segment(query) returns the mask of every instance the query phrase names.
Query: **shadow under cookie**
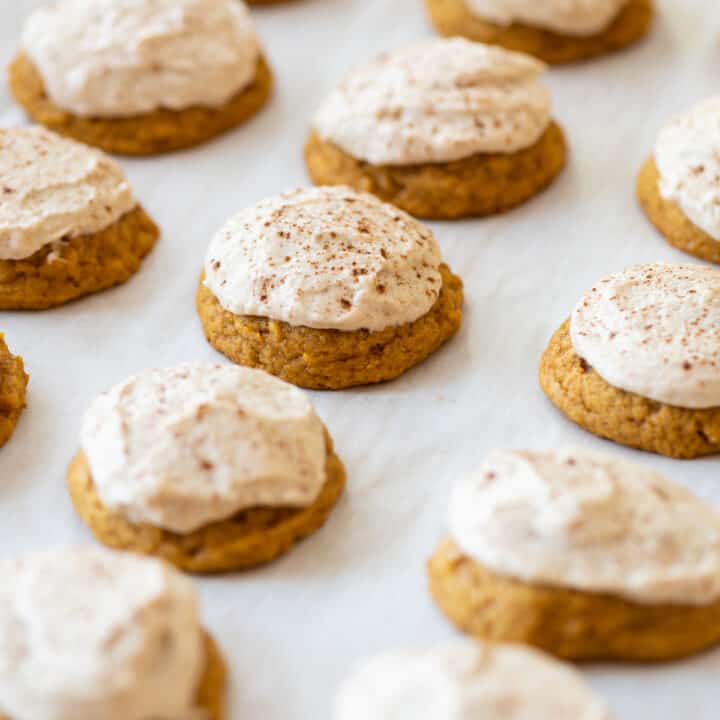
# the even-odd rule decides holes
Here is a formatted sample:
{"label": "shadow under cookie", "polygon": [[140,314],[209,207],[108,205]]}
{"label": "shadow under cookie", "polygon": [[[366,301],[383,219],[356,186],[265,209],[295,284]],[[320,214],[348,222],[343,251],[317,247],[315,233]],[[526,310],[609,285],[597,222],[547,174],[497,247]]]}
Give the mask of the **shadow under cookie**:
{"label": "shadow under cookie", "polygon": [[720,264],[720,242],[712,237],[693,223],[674,200],[663,198],[659,190],[660,177],[654,158],[650,157],[642,167],[637,180],[637,194],[639,202],[647,217],[671,245],[702,260]]}
{"label": "shadow under cookie", "polygon": [[553,122],[537,142],[530,147],[510,154],[495,153],[479,154],[453,162],[406,165],[374,165],[353,157],[331,142],[323,140],[315,131],[311,132],[305,145],[305,158],[310,177],[318,185],[347,185],[359,191],[369,192],[417,217],[433,219],[454,219],[471,216],[483,216],[504,212],[528,200],[550,184],[565,166],[567,153],[564,134],[559,125]]}
{"label": "shadow under cookie", "polygon": [[610,385],[592,368],[575,353],[569,332],[570,324],[569,319],[554,334],[542,358],[539,373],[540,385],[550,400],[574,422],[596,435],[629,446],[676,458],[688,459],[720,453],[720,408],[692,409],[668,405]]}
{"label": "shadow under cookie", "polygon": [[313,504],[304,508],[288,508],[256,507],[241,511],[230,518],[213,523],[187,534],[179,534],[147,524],[133,524],[121,514],[104,506],[97,493],[85,455],[82,451],[75,456],[68,469],[67,478],[69,491],[76,511],[98,540],[111,548],[159,557],[185,571],[199,573],[216,573],[245,569],[264,564],[288,552],[294,544],[315,532],[323,525],[343,492],[346,476],[343,464],[334,452],[331,439],[326,433],[327,456],[326,465],[326,482]]}
{"label": "shadow under cookie", "polygon": [[237,364],[261,369],[297,386],[314,389],[338,389],[381,382],[395,378],[425,359],[458,331],[462,318],[463,282],[444,264],[440,268],[443,285],[438,299],[429,312],[413,322],[372,332],[366,330],[346,331],[315,329],[257,317],[235,315],[223,308],[201,279],[197,293],[197,308],[207,338],[211,345]]}
{"label": "shadow under cookie", "polygon": [[511,50],[528,53],[550,64],[560,64],[569,63],[617,51],[635,43],[647,34],[651,25],[654,13],[652,0],[630,0],[609,27],[601,33],[589,36],[565,35],[541,28],[519,23],[503,26],[482,19],[471,13],[464,0],[426,0],[426,4],[433,22],[440,33],[446,36],[463,36],[472,40],[501,46]]}
{"label": "shadow under cookie", "polygon": [[24,364],[22,358],[12,355],[5,342],[2,333],[0,333],[0,448],[8,441],[14,430],[21,414],[26,404],[26,390],[29,378],[24,369]]}
{"label": "shadow under cookie", "polygon": [[451,539],[442,542],[428,564],[430,591],[436,603],[453,623],[466,633],[484,640],[528,644],[565,659],[590,660],[664,661],[697,653],[720,642],[720,602],[704,606],[635,603],[616,596],[527,583],[495,573],[464,554]]}
{"label": "shadow under cookie", "polygon": [[72,300],[124,283],[139,270],[143,258],[151,251],[159,236],[159,229],[141,207],[136,208],[102,231],[48,244],[29,257],[19,260],[0,260],[0,310],[40,310],[60,305]]}
{"label": "shadow under cookie", "polygon": [[33,120],[61,134],[112,153],[128,155],[153,155],[198,145],[219,135],[241,124],[257,113],[269,98],[273,84],[271,71],[264,58],[260,58],[254,80],[224,105],[218,108],[195,106],[177,111],[162,109],[134,117],[120,118],[81,117],[62,109],[48,97],[42,76],[27,55],[21,53],[12,61],[8,72],[10,88],[17,101]]}

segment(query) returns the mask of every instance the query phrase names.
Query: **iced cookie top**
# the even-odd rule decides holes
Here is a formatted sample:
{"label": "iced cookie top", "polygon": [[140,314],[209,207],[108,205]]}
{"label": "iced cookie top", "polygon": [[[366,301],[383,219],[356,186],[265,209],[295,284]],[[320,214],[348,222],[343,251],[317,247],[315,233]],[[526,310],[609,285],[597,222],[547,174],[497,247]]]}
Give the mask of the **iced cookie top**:
{"label": "iced cookie top", "polygon": [[210,243],[205,262],[205,284],[225,309],[234,314],[266,317],[298,326],[349,331],[361,329],[376,331],[414,321],[429,311],[438,299],[442,284],[440,272],[441,257],[437,242],[429,229],[402,211],[371,196],[342,187],[320,187],[292,191],[263,201],[232,217]]}
{"label": "iced cookie top", "polygon": [[187,533],[255,506],[306,507],[316,499],[326,480],[325,466],[327,453],[323,425],[306,395],[296,388],[261,371],[229,365],[198,364],[143,371],[98,397],[85,414],[80,438],[98,495],[105,506],[119,511],[132,522],[144,522],[179,533]]}
{"label": "iced cookie top", "polygon": [[535,144],[550,124],[550,95],[537,80],[546,67],[542,63],[526,55],[461,39],[433,40],[383,56],[355,70],[325,101],[314,118],[314,130],[324,139],[332,142],[354,157],[377,165],[401,165],[450,162],[481,153],[512,153]]}
{"label": "iced cookie top", "polygon": [[334,720],[479,720],[610,720],[610,714],[576,670],[530,648],[508,645],[490,645],[463,638],[432,649],[387,652],[365,661],[341,688],[337,700]]}
{"label": "iced cookie top", "polygon": [[193,105],[220,107],[251,82],[256,75],[259,51],[255,29],[246,6],[237,0],[63,0],[34,11],[28,18],[23,35],[23,49],[42,75],[48,95],[59,106],[79,116],[118,117],[142,115],[158,109],[182,110]]}
{"label": "iced cookie top", "polygon": [[720,271],[707,266],[654,264],[633,267],[602,279],[580,300],[571,317],[570,333],[575,352],[612,386],[670,405],[698,409],[720,406]]}
{"label": "iced cookie top", "polygon": [[32,555],[16,560],[0,560],[3,581],[0,585],[0,714],[23,720],[149,720],[189,720],[196,717],[195,699],[206,661],[196,596],[189,580],[160,561],[98,549],[72,549]]}
{"label": "iced cookie top", "polygon": [[616,18],[622,9],[628,4],[629,0],[465,0],[470,12],[480,18],[502,26],[509,26],[515,23],[529,25],[566,35],[591,36],[605,31]]}
{"label": "iced cookie top", "polygon": [[25,127],[0,128],[0,259],[15,260],[29,257],[46,245],[64,239],[102,231],[136,206],[132,190],[119,165],[102,153],[79,143],[61,137],[43,128]]}
{"label": "iced cookie top", "polygon": [[454,490],[450,506],[450,534],[462,551],[492,571],[532,583],[615,595],[646,604],[667,603],[704,606],[720,599],[720,511],[654,471],[612,456],[576,448],[545,451],[496,451],[479,469],[462,480]]}
{"label": "iced cookie top", "polygon": [[654,156],[659,175],[659,191],[664,198],[674,200],[690,220],[716,240],[720,241],[720,143],[720,96],[716,96],[698,104],[685,114],[674,117],[659,134],[655,147]]}

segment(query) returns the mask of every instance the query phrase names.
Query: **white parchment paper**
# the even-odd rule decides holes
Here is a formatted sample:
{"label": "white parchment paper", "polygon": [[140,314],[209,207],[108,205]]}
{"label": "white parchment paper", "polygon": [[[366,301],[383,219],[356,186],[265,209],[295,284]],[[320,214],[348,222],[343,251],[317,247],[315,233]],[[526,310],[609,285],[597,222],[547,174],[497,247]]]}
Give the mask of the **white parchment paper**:
{"label": "white parchment paper", "polygon": [[[200,581],[206,622],[220,642],[232,673],[231,720],[328,720],[335,687],[361,657],[392,646],[428,644],[451,637],[455,631],[430,602],[423,565],[444,531],[448,491],[457,477],[496,446],[545,446],[574,443],[617,452],[652,466],[720,503],[720,459],[682,462],[615,447],[572,426],[543,396],[536,381],[537,362],[548,338],[582,294],[598,277],[633,263],[690,260],[664,243],[644,219],[634,200],[635,175],[667,116],[720,89],[720,40],[717,0],[659,0],[658,20],[647,43],[617,56],[549,72],[557,118],[566,128],[572,152],[568,169],[549,192],[506,216],[480,221],[432,224],[452,268],[465,279],[467,300],[461,335],[423,365],[392,384],[340,393],[314,393],[314,399],[349,470],[349,491],[324,529],[279,562],[254,572]],[[248,125],[202,148],[161,158],[122,161],[143,204],[162,227],[163,237],[139,274],[125,286],[46,313],[0,313],[0,327],[13,351],[23,354],[30,377],[29,405],[11,442],[0,453],[0,555],[92,540],[73,512],[64,485],[64,468],[77,447],[80,416],[95,394],[141,368],[218,357],[203,339],[192,301],[204,251],[211,235],[231,213],[264,197],[306,182],[301,150],[311,113],[331,87],[357,62],[433,34],[420,0],[299,0],[254,13],[278,82],[273,103]],[[658,667],[589,666],[585,671],[622,720],[710,720],[720,716],[720,651]],[[0,62],[4,67],[16,48],[23,18],[37,0],[0,0]],[[4,87],[0,89],[0,125],[24,122]]]}

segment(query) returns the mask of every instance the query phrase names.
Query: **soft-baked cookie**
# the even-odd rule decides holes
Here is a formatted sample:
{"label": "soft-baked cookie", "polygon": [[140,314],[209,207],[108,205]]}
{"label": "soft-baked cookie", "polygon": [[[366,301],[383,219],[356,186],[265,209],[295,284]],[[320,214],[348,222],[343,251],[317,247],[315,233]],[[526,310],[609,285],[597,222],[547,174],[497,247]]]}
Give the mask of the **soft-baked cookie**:
{"label": "soft-baked cookie", "polygon": [[142,260],[152,249],[159,235],[157,227],[137,202],[122,170],[113,160],[96,150],[59,136],[41,127],[0,128],[0,309],[45,309],[123,283],[139,270]]}
{"label": "soft-baked cookie", "polygon": [[372,193],[418,217],[451,219],[500,213],[528,200],[550,184],[565,165],[567,152],[563,132],[551,118],[549,92],[537,82],[545,66],[531,57],[459,39],[431,41],[380,57],[368,65],[358,68],[328,97],[315,116],[305,150],[306,165],[315,184],[341,184]]}
{"label": "soft-baked cookie", "polygon": [[231,218],[210,243],[197,296],[197,307],[208,342],[235,362],[263,369],[299,386],[320,389],[335,389],[390,380],[426,358],[459,330],[462,318],[463,284],[441,261],[440,249],[431,231],[402,211],[367,194],[360,194],[344,187],[297,189],[259,203]]}
{"label": "soft-baked cookie", "polygon": [[95,401],[84,417],[80,451],[68,469],[69,490],[77,512],[99,540],[110,547],[159,556],[185,570],[195,572],[219,572],[259,566],[287,552],[297,542],[321,528],[344,489],[345,470],[324,427],[306,396],[295,388],[262,372],[230,365],[185,365],[171,369],[146,371],[118,385]]}
{"label": "soft-baked cookie", "polygon": [[720,453],[720,271],[704,266],[659,264],[634,267],[601,280],[579,303],[570,318],[553,336],[543,356],[539,374],[540,383],[547,396],[573,421],[595,434],[623,444],[681,459]]}
{"label": "soft-baked cookie", "polygon": [[533,649],[514,645],[495,645],[467,639],[456,639],[433,648],[389,651],[365,660],[341,686],[335,706],[334,720],[526,720],[610,720],[609,710],[589,686],[578,671]]}
{"label": "soft-baked cookie", "polygon": [[570,2],[565,0],[425,0],[434,25],[445,36],[463,36],[475,41],[502,46],[511,50],[525,52],[552,64],[569,63],[620,50],[637,42],[648,33],[654,15],[653,0],[585,0]]}
{"label": "soft-baked cookie", "polygon": [[695,653],[720,642],[720,511],[653,471],[610,456],[579,449],[553,451],[504,451],[494,453],[485,464],[456,487],[450,505],[450,536],[441,543],[428,565],[431,593],[442,611],[462,630],[482,639],[531,644],[563,658],[661,661]]}
{"label": "soft-baked cookie", "polygon": [[0,448],[8,441],[14,430],[21,414],[26,404],[26,390],[29,378],[24,369],[23,358],[12,355],[4,340],[4,336],[0,332]]}
{"label": "soft-baked cookie", "polygon": [[237,0],[94,0],[66,0],[35,11],[28,20],[23,35],[22,48],[8,70],[11,91],[32,119],[56,131],[113,153],[132,155],[157,154],[200,144],[248,120],[266,103],[272,89],[272,74],[260,50],[254,26],[245,5]]}
{"label": "soft-baked cookie", "polygon": [[225,667],[218,648],[201,626],[198,599],[190,581],[168,565],[152,559],[98,549],[81,548],[51,551],[0,562],[3,580],[0,591],[0,719],[34,718],[114,720],[146,720],[150,718],[205,718],[215,720],[224,719]]}
{"label": "soft-baked cookie", "polygon": [[701,259],[720,264],[720,192],[717,181],[720,174],[720,97],[714,97],[699,104],[686,114],[673,119],[659,134],[652,157],[644,164],[638,176],[637,193],[641,206],[648,217],[670,244]]}

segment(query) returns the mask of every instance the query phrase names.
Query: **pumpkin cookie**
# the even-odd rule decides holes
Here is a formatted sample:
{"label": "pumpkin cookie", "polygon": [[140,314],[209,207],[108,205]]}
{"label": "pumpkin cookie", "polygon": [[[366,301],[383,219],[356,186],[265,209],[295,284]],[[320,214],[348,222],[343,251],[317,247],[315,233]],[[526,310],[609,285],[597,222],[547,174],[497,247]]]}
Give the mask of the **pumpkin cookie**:
{"label": "pumpkin cookie", "polygon": [[654,13],[652,0],[591,0],[580,3],[568,3],[564,0],[464,0],[425,0],[434,24],[442,35],[463,36],[475,41],[502,46],[508,49],[528,53],[552,64],[569,63],[617,51],[637,42],[649,32]]}
{"label": "pumpkin cookie", "polygon": [[571,318],[554,335],[542,359],[539,376],[541,386],[550,399],[576,423],[595,434],[623,444],[677,458],[692,458],[720,452],[720,314],[720,272],[709,267],[659,264],[635,267],[603,279],[580,301]]}
{"label": "pumpkin cookie", "polygon": [[413,720],[421,716],[425,720],[527,720],[610,720],[610,712],[577,671],[531,648],[483,643],[465,639],[457,639],[434,648],[389,651],[364,661],[341,687],[336,702],[334,720]]}
{"label": "pumpkin cookie", "polygon": [[638,176],[637,189],[639,201],[648,217],[670,244],[701,259],[720,264],[720,214],[717,209],[720,205],[720,193],[717,182],[720,170],[720,97],[715,97],[698,105],[685,115],[675,118],[659,135],[653,156],[645,163]]}
{"label": "pumpkin cookie", "polygon": [[82,448],[68,469],[68,485],[76,510],[98,539],[110,547],[158,556],[190,572],[219,572],[258,566],[286,553],[298,541],[321,528],[344,489],[345,472],[328,435],[307,398],[299,390],[264,373],[228,365],[187,365],[172,369],[144,371],[99,397],[86,413],[82,433]]}
{"label": "pumpkin cookie", "polygon": [[12,560],[0,560],[4,581],[0,590],[0,630],[4,640],[0,647],[0,716],[5,720],[39,717],[68,718],[72,717],[99,718],[106,720],[145,720],[150,717],[194,717],[198,712],[210,720],[224,720],[225,666],[217,646],[201,627],[197,595],[190,581],[165,563],[122,553],[87,548],[46,552]]}
{"label": "pumpkin cookie", "polygon": [[551,119],[549,92],[536,81],[545,66],[531,57],[458,39],[436,40],[383,56],[356,71],[329,96],[316,115],[305,149],[306,165],[315,184],[341,184],[372,193],[418,217],[452,219],[501,213],[528,200],[552,182],[565,165],[567,152],[562,129]]}
{"label": "pumpkin cookie", "polygon": [[230,219],[210,243],[197,296],[197,308],[209,343],[237,363],[263,369],[299,386],[320,389],[336,389],[393,379],[431,354],[460,329],[463,295],[462,282],[442,263],[439,247],[431,231],[403,212],[368,195],[341,188],[298,189],[264,201]]}
{"label": "pumpkin cookie", "polygon": [[8,441],[13,432],[26,403],[26,389],[29,379],[27,374],[24,370],[24,366],[22,358],[11,354],[4,340],[4,336],[0,332],[0,447]]}
{"label": "pumpkin cookie", "polygon": [[145,255],[150,252],[159,235],[157,227],[138,204],[120,167],[102,153],[36,126],[0,129],[0,169],[2,200],[0,216],[0,309],[45,309],[123,283],[137,272]]}
{"label": "pumpkin cookie", "polygon": [[717,509],[655,472],[617,458],[580,449],[552,451],[503,451],[494,453],[483,466],[456,487],[450,505],[450,537],[442,542],[428,565],[431,592],[438,605],[459,628],[482,639],[531,644],[563,658],[660,661],[690,655],[720,642],[720,514]]}
{"label": "pumpkin cookie", "polygon": [[261,53],[253,24],[245,5],[237,0],[159,0],[150,4],[130,0],[64,0],[56,5],[36,10],[27,21],[21,50],[9,68],[10,88],[31,118],[55,131],[114,153],[133,155],[157,154],[200,144],[248,120],[266,103],[272,88],[272,74]]}

